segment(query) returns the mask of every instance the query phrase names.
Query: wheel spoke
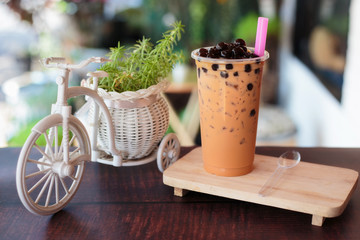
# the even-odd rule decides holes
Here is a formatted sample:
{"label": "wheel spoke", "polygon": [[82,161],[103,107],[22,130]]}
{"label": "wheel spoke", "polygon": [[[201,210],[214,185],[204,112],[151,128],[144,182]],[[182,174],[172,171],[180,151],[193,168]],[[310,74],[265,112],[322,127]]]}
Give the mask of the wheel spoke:
{"label": "wheel spoke", "polygon": [[167,159],[167,155],[166,153],[163,157],[163,166],[165,170],[167,167],[168,160]]}
{"label": "wheel spoke", "polygon": [[74,151],[70,153],[70,158],[82,149],[79,147],[77,147]]}
{"label": "wheel spoke", "polygon": [[58,184],[59,184],[58,180],[59,176],[57,175],[55,175],[55,191],[56,205],[59,201],[59,189]]}
{"label": "wheel spoke", "polygon": [[68,190],[64,181],[62,178],[59,178],[63,188],[67,194],[69,194],[69,190]]}
{"label": "wheel spoke", "polygon": [[44,169],[44,170],[32,173],[25,176],[25,179],[28,179],[35,176],[46,173],[47,172],[52,169],[50,168],[46,168],[48,169]]}
{"label": "wheel spoke", "polygon": [[50,182],[51,176],[48,176],[46,181],[44,185],[43,185],[41,190],[39,194],[38,195],[38,196],[35,201],[35,203],[38,203],[41,198],[43,194]]}
{"label": "wheel spoke", "polygon": [[48,189],[47,197],[46,198],[45,206],[46,208],[49,204],[50,199],[53,187],[54,187],[54,179],[55,177],[53,173],[51,176],[51,178],[50,185]]}
{"label": "wheel spoke", "polygon": [[74,181],[77,181],[77,178],[74,176],[67,176]]}
{"label": "wheel spoke", "polygon": [[29,194],[37,188],[46,178],[50,175],[51,171],[48,171],[39,181],[32,186],[28,192]]}
{"label": "wheel spoke", "polygon": [[31,162],[32,163],[46,166],[51,167],[52,165],[48,163],[39,161],[38,160],[28,159],[27,162]]}
{"label": "wheel spoke", "polygon": [[175,142],[173,138],[171,141],[172,150],[173,149],[177,148],[176,147],[176,140]]}
{"label": "wheel spoke", "polygon": [[74,134],[69,142],[69,146],[71,146],[73,143],[76,137]]}
{"label": "wheel spoke", "polygon": [[49,139],[48,135],[45,133],[44,132],[45,141],[46,139],[47,149],[49,150],[51,157],[51,159],[54,159],[54,153],[52,148],[52,144]]}
{"label": "wheel spoke", "polygon": [[40,146],[38,146],[35,142],[34,146],[44,157],[51,161],[53,160],[42,150]]}

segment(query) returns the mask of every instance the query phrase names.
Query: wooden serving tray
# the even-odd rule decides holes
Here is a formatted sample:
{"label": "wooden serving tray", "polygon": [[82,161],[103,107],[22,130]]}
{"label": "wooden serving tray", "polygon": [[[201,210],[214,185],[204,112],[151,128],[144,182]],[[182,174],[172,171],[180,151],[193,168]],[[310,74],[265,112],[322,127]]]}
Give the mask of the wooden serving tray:
{"label": "wooden serving tray", "polygon": [[187,190],[255,203],[310,214],[312,215],[312,225],[322,226],[323,221],[327,218],[336,217],[342,214],[352,194],[356,187],[358,178],[358,172],[350,169],[335,167],[304,162],[300,162],[296,167],[287,170],[282,176],[280,180],[271,193],[264,197],[260,196],[258,192],[277,167],[277,158],[263,155],[255,155],[254,166],[254,170],[250,173],[246,175],[237,177],[225,177],[217,176],[207,173],[203,168],[201,147],[193,150],[164,171],[163,176],[163,180],[164,184],[174,187],[174,195],[182,197]]}

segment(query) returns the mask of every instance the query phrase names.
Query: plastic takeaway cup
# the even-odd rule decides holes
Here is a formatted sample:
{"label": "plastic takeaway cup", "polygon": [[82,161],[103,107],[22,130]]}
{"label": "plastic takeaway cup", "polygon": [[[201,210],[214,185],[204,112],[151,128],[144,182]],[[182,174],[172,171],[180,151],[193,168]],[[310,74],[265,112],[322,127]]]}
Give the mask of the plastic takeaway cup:
{"label": "plastic takeaway cup", "polygon": [[[205,170],[210,173],[221,176],[238,176],[246,174],[252,171],[254,158],[259,108],[260,92],[264,63],[269,57],[269,53],[265,50],[263,56],[254,58],[242,59],[230,59],[199,57],[199,49],[195,49],[191,55],[195,60],[197,69],[198,87],[200,111],[200,119],[202,150],[202,156]],[[248,47],[249,50],[253,52],[253,48]]]}

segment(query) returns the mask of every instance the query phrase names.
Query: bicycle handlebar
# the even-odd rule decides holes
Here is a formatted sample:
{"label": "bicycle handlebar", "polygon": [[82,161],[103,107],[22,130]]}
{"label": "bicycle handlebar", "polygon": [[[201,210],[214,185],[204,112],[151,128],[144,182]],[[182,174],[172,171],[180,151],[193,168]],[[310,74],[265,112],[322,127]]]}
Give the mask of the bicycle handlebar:
{"label": "bicycle handlebar", "polygon": [[42,59],[42,63],[45,67],[50,68],[72,69],[78,69],[84,67],[89,64],[93,62],[96,63],[102,63],[112,61],[110,60],[105,58],[99,57],[92,57],[79,63],[80,64],[69,64],[65,63],[65,58],[59,57],[52,57],[48,58]]}

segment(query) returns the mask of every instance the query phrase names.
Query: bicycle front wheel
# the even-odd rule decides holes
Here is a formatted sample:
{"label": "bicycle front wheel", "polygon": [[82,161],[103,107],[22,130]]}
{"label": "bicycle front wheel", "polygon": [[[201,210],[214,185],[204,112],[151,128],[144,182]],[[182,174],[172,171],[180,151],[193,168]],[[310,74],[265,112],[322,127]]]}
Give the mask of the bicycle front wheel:
{"label": "bicycle front wheel", "polygon": [[39,122],[36,126],[26,141],[21,151],[17,165],[16,180],[18,194],[24,206],[31,212],[38,215],[49,215],[59,211],[70,201],[76,192],[82,179],[85,165],[84,158],[90,158],[90,146],[88,137],[85,129],[79,120],[74,117],[70,117],[69,122],[69,163],[64,163],[64,145],[62,133],[62,119],[61,115],[56,116],[52,115]]}

